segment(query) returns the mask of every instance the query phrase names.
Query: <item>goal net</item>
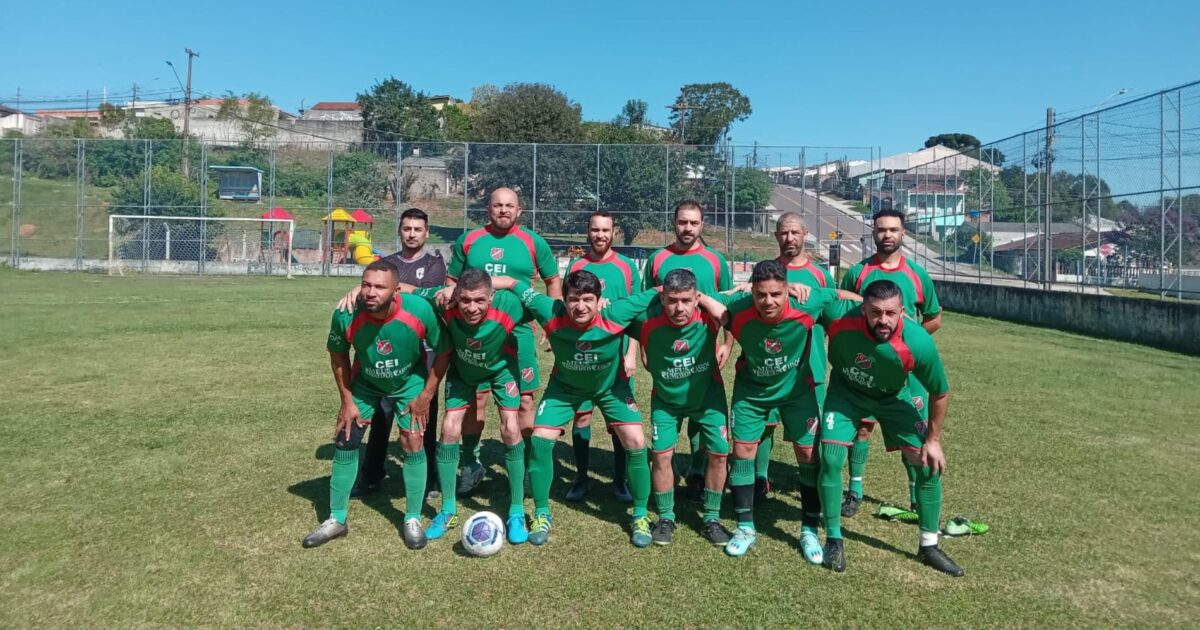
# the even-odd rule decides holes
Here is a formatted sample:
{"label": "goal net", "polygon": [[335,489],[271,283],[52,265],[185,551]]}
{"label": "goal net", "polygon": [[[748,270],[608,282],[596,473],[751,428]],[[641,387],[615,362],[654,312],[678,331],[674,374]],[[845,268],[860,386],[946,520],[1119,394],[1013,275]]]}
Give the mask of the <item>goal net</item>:
{"label": "goal net", "polygon": [[120,273],[126,270],[154,273],[211,274],[274,274],[291,276],[293,261],[292,241],[294,234],[294,219],[128,215],[110,215],[108,235],[109,273]]}

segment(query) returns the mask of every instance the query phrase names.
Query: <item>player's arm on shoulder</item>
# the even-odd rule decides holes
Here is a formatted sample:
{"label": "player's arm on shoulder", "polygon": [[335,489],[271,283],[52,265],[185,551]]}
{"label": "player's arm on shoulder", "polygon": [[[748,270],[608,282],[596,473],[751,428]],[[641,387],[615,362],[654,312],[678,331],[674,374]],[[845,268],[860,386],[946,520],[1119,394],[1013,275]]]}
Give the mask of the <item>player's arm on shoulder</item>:
{"label": "player's arm on shoulder", "polygon": [[453,284],[466,266],[465,248],[464,246],[467,233],[465,232],[455,240],[450,249],[451,257],[447,265],[446,275],[448,284]]}
{"label": "player's arm on shoulder", "polygon": [[659,294],[659,289],[655,288],[638,292],[626,297],[615,300],[604,310],[605,316],[609,319],[622,325],[627,325],[636,317],[644,313],[651,303]]}
{"label": "player's arm on shoulder", "polygon": [[931,334],[937,332],[942,326],[942,315],[939,311],[937,315],[930,316],[926,314],[921,323],[922,328]]}
{"label": "player's arm on shoulder", "polygon": [[544,325],[556,316],[556,305],[561,304],[559,300],[552,299],[538,292],[528,283],[524,281],[516,281],[512,289],[529,315],[536,321]]}
{"label": "player's arm on shoulder", "polygon": [[726,322],[728,317],[728,311],[725,300],[728,296],[721,294],[711,295],[700,293],[699,298],[698,305],[710,318],[723,326]]}
{"label": "player's arm on shoulder", "polygon": [[832,322],[845,316],[850,313],[853,309],[859,306],[860,302],[849,300],[838,299],[825,304],[820,314],[819,320],[822,325],[829,326]]}

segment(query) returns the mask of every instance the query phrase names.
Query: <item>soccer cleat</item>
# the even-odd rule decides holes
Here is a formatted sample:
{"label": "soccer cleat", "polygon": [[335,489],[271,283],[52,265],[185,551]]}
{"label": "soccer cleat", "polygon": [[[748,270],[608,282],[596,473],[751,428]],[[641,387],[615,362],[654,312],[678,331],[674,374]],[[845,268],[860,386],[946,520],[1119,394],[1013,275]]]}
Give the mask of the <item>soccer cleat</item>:
{"label": "soccer cleat", "polygon": [[419,518],[409,518],[404,521],[403,530],[403,538],[407,547],[414,550],[418,550],[424,548],[427,543],[427,539],[425,530]]}
{"label": "soccer cleat", "polygon": [[704,478],[702,475],[695,474],[687,476],[686,481],[686,487],[685,496],[689,501],[700,502],[703,500],[704,486]]}
{"label": "soccer cleat", "polygon": [[740,557],[745,555],[756,543],[756,531],[752,525],[739,525],[739,527],[735,530],[731,539],[725,546],[725,550],[727,554],[733,557]]}
{"label": "soccer cleat", "polygon": [[980,535],[985,533],[991,529],[987,524],[979,522],[975,522],[961,516],[957,516],[948,520],[943,528],[942,533],[948,536],[955,537],[961,536]]}
{"label": "soccer cleat", "polygon": [[841,516],[844,518],[850,518],[856,515],[860,509],[863,500],[856,494],[849,490],[845,490],[843,497],[843,502],[841,508]]}
{"label": "soccer cleat", "polygon": [[592,480],[586,476],[582,478],[577,478],[572,484],[565,496],[565,500],[572,502],[578,502],[583,500],[586,496],[592,485]]}
{"label": "soccer cleat", "polygon": [[434,518],[426,532],[426,536],[428,540],[435,540],[444,536],[448,530],[457,527],[459,523],[459,519],[457,514],[451,514],[444,512],[439,512]]}
{"label": "soccer cleat", "polygon": [[651,522],[648,516],[641,516],[633,519],[631,526],[631,541],[634,546],[640,548],[648,547],[652,543]]}
{"label": "soccer cleat", "polygon": [[718,520],[709,520],[704,523],[704,537],[712,544],[716,546],[724,546],[728,544],[731,538],[731,533]]}
{"label": "soccer cleat", "polygon": [[923,564],[954,577],[962,577],[965,573],[938,545],[930,545],[928,546],[920,546],[917,555],[917,560]]}
{"label": "soccer cleat", "polygon": [[476,490],[484,478],[485,470],[482,464],[477,463],[465,465],[461,470],[457,484],[457,496],[466,496]]}
{"label": "soccer cleat", "polygon": [[823,566],[836,572],[840,573],[846,571],[846,563],[844,549],[844,541],[840,538],[827,538],[822,561]]}
{"label": "soccer cleat", "polygon": [[311,533],[303,539],[302,544],[304,548],[312,548],[322,545],[331,540],[347,535],[348,531],[348,525],[338,522],[335,518],[330,518],[323,522]]}
{"label": "soccer cleat", "polygon": [[351,489],[350,498],[360,499],[376,492],[381,488],[382,480],[367,481],[360,478]]}
{"label": "soccer cleat", "polygon": [[677,528],[675,521],[670,519],[659,519],[655,524],[653,528],[652,535],[653,543],[657,545],[664,546],[668,545],[672,542],[674,533]]}
{"label": "soccer cleat", "polygon": [[625,503],[631,503],[633,499],[627,484],[623,482],[619,484],[614,484],[613,491],[614,498],[618,501]]}
{"label": "soccer cleat", "polygon": [[754,497],[755,505],[760,505],[764,504],[773,489],[769,479],[762,477],[756,477],[755,482]]}
{"label": "soccer cleat", "polygon": [[891,505],[880,505],[876,515],[877,518],[895,522],[896,521],[907,523],[917,523],[919,519],[919,514],[915,511]]}
{"label": "soccer cleat", "polygon": [[814,532],[802,531],[800,539],[800,544],[802,552],[807,562],[816,565],[822,565],[824,556],[823,550],[818,537]]}
{"label": "soccer cleat", "polygon": [[513,514],[508,517],[506,524],[507,535],[509,544],[523,544],[529,540],[529,532],[526,526],[524,514]]}
{"label": "soccer cleat", "polygon": [[535,515],[528,536],[528,542],[534,545],[543,545],[547,543],[549,534],[552,524],[552,517],[548,514],[540,513]]}

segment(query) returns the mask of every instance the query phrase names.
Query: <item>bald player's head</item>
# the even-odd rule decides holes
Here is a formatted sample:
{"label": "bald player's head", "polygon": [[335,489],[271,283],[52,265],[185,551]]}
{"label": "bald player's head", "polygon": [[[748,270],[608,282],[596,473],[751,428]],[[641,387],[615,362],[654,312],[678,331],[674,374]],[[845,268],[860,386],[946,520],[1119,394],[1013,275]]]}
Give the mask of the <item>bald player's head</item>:
{"label": "bald player's head", "polygon": [[489,198],[488,213],[490,223],[493,228],[502,231],[507,231],[513,227],[522,212],[518,194],[510,188],[502,187],[493,190]]}
{"label": "bald player's head", "polygon": [[784,212],[777,221],[775,235],[779,248],[780,255],[789,260],[798,256],[803,252],[807,231],[803,218],[797,212]]}

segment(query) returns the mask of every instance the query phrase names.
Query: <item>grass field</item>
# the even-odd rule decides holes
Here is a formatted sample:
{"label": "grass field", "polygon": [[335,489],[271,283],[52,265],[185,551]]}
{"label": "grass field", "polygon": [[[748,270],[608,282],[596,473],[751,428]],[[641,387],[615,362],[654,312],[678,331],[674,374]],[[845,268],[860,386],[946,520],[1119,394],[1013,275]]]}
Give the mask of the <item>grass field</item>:
{"label": "grass field", "polygon": [[[760,543],[745,559],[730,559],[700,539],[696,512],[680,502],[682,527],[671,547],[636,550],[627,543],[626,518],[601,485],[582,506],[560,502],[571,467],[568,444],[562,442],[554,498],[556,528],[546,548],[510,547],[487,561],[464,556],[450,541],[436,541],[421,552],[407,551],[399,536],[403,487],[394,456],[384,497],[351,505],[351,536],[317,549],[304,551],[298,543],[326,513],[331,431],[337,403],[323,347],[332,301],[347,288],[347,280],[121,277],[0,271],[0,375],[4,391],[0,417],[0,501],[8,518],[0,542],[0,627],[272,626],[281,627],[841,626],[892,627],[1190,625],[1200,616],[1200,511],[1194,498],[1200,473],[1199,358],[951,313],[938,336],[953,388],[947,431],[946,511],[987,521],[994,529],[984,537],[943,542],[968,575],[955,581],[916,564],[914,528],[872,519],[873,501],[846,523],[849,572],[838,575],[804,564],[796,546],[798,523],[790,452],[778,445],[773,475],[784,490],[759,511]],[[868,496],[897,502],[905,497],[904,472],[876,439],[867,479]],[[493,469],[479,496],[462,501],[465,513],[506,505],[497,433],[492,425],[484,454]],[[611,470],[606,450],[593,459],[601,477]],[[646,403],[648,379],[642,377],[639,398]]]}

